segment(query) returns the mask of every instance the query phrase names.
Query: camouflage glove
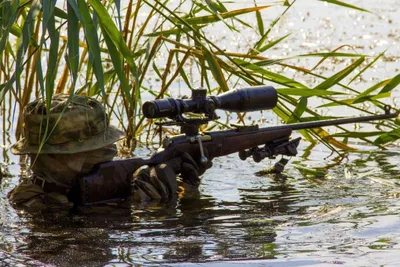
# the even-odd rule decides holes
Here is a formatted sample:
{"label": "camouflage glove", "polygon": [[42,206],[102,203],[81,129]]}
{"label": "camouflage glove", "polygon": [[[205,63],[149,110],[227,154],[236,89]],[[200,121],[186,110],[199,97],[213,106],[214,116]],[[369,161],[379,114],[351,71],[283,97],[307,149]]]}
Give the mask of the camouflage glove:
{"label": "camouflage glove", "polygon": [[133,200],[138,201],[163,200],[168,200],[176,197],[178,188],[178,182],[177,178],[179,174],[183,183],[196,188],[200,185],[200,177],[206,170],[212,166],[211,161],[206,164],[201,164],[188,154],[184,153],[181,157],[175,158],[166,162],[153,167],[138,170],[133,174],[132,187],[132,194]]}
{"label": "camouflage glove", "polygon": [[182,182],[193,186],[198,187],[200,184],[200,176],[204,174],[204,173],[207,169],[212,167],[212,160],[209,156],[208,152],[205,148],[204,151],[205,157],[209,160],[205,163],[202,163],[199,157],[197,160],[196,160],[187,153],[183,153],[181,157],[182,161],[180,176],[182,178]]}

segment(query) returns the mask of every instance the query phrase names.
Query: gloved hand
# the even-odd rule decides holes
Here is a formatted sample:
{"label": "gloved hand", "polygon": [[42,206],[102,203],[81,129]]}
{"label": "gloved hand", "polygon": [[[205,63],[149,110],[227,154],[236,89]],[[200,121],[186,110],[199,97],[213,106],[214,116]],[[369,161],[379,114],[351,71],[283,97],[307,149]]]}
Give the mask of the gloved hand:
{"label": "gloved hand", "polygon": [[[200,184],[200,177],[206,170],[212,166],[211,159],[209,159],[207,163],[203,164],[200,160],[196,160],[187,153],[183,153],[180,157],[175,158],[166,162],[153,167],[149,167],[145,169],[139,169],[133,174],[132,187],[132,198],[136,201],[167,200],[176,197],[178,186],[178,182],[177,178],[180,174],[181,182],[184,184],[197,188]],[[205,152],[206,156],[209,154]]]}

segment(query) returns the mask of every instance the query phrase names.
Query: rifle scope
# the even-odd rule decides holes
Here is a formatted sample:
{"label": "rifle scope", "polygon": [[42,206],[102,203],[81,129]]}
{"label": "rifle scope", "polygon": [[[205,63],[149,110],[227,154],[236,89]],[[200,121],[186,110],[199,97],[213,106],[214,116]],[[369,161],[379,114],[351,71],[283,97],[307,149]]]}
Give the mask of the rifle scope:
{"label": "rifle scope", "polygon": [[200,89],[192,90],[192,97],[189,99],[176,99],[172,98],[149,101],[145,102],[142,107],[143,114],[147,118],[151,118],[174,117],[186,112],[201,113],[209,114],[213,113],[216,109],[220,109],[233,112],[244,112],[265,110],[274,108],[277,103],[277,91],[271,86],[255,86],[253,87],[243,88],[225,93],[217,96],[212,96],[206,97],[206,89]]}

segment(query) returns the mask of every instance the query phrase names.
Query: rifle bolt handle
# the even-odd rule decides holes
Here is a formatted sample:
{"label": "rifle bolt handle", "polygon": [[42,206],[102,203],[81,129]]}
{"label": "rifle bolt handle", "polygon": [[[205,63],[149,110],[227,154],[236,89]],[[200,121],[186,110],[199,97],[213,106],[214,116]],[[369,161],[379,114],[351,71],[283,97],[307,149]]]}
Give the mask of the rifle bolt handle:
{"label": "rifle bolt handle", "polygon": [[200,152],[201,157],[200,158],[202,164],[206,164],[208,161],[207,157],[205,157],[204,151],[202,143],[201,137],[199,134],[197,137],[196,135],[196,140],[198,141]]}

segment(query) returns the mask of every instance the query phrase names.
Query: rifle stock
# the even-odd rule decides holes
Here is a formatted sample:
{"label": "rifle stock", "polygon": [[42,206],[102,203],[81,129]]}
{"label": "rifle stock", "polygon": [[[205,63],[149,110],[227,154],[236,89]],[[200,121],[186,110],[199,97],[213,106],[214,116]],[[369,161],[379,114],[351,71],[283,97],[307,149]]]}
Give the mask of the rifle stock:
{"label": "rifle stock", "polygon": [[130,184],[132,175],[135,170],[145,165],[149,164],[148,160],[140,158],[128,158],[130,159],[116,160],[96,164],[91,172],[82,176],[77,178],[78,184],[79,195],[74,197],[73,201],[82,205],[91,205],[120,200],[130,194]]}

